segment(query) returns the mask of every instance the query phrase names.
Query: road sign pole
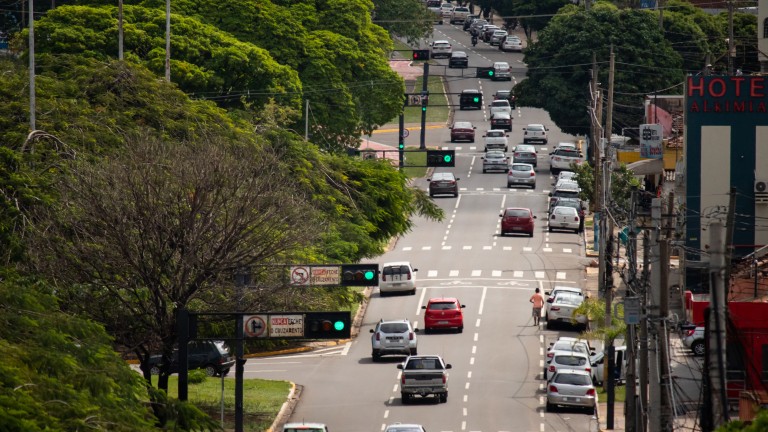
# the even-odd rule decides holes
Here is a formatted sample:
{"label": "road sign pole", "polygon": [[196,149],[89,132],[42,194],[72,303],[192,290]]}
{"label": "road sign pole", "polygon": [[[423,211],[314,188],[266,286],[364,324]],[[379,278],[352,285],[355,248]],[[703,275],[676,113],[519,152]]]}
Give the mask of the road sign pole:
{"label": "road sign pole", "polygon": [[[420,149],[425,151],[426,147],[425,141],[426,119],[426,110],[422,109],[421,123],[420,140]],[[425,61],[423,71],[422,94],[422,98],[428,95],[428,87],[429,67],[429,63]]]}
{"label": "road sign pole", "polygon": [[404,166],[404,142],[405,138],[404,133],[405,133],[404,122],[404,112],[401,112],[399,116],[399,130],[398,153],[398,165],[401,170]]}

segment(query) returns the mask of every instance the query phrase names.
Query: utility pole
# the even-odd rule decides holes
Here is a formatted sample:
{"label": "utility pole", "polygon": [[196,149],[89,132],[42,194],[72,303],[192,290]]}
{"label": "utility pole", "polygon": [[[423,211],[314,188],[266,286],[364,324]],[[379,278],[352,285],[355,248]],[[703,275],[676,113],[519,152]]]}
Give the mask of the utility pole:
{"label": "utility pole", "polygon": [[404,113],[402,110],[399,116],[399,127],[398,158],[398,166],[401,171],[404,167],[404,143],[405,139],[404,132]]}
{"label": "utility pole", "polygon": [[712,429],[716,428],[728,421],[728,401],[726,393],[725,358],[725,319],[726,315],[725,288],[723,277],[725,269],[725,249],[723,243],[723,226],[721,222],[714,222],[709,226],[710,236],[710,273],[711,285],[710,289],[711,305],[709,316],[710,336],[708,348],[709,366],[708,370],[712,401],[711,411],[712,419]]}
{"label": "utility pole", "polygon": [[648,345],[649,341],[648,336],[648,315],[649,311],[648,302],[648,296],[650,277],[649,267],[650,263],[650,238],[646,229],[643,238],[643,273],[642,278],[643,282],[642,293],[642,311],[643,313],[640,326],[639,337],[640,369],[639,374],[640,398],[639,402],[640,408],[642,414],[640,418],[640,432],[646,432],[648,423],[648,389],[649,379],[648,375],[649,365]]}
{"label": "utility pole", "polygon": [[649,424],[649,432],[661,432],[661,372],[659,367],[662,332],[659,320],[665,318],[660,315],[661,293],[661,267],[665,264],[660,261],[659,240],[659,230],[661,223],[661,199],[655,197],[652,201],[651,212],[652,225],[651,234],[651,289],[650,304],[648,308],[648,314],[650,319],[649,344],[653,359],[649,372],[649,408],[648,412]]}
{"label": "utility pole", "polygon": [[[635,347],[635,341],[636,325],[630,323],[627,327],[628,338],[626,344],[627,348],[626,352],[628,361],[627,363],[626,382],[625,415],[625,427],[628,432],[638,432],[637,424],[636,377],[637,373],[636,368],[636,359],[637,355]],[[635,223],[638,188],[632,186],[631,195],[629,221],[629,230],[627,240],[628,278],[626,283],[629,294],[633,297],[638,296],[633,288],[636,283],[637,258],[636,254],[637,240]]]}
{"label": "utility pole", "polygon": [[35,86],[36,74],[35,69],[34,18],[34,5],[33,0],[29,0],[29,5],[28,26],[29,30],[28,34],[29,54],[29,88],[30,110],[29,116],[30,126],[30,131],[36,130],[36,95]]}
{"label": "utility pole", "polygon": [[[729,28],[728,49],[728,76],[734,76],[734,54],[735,49],[734,30],[733,21],[734,7],[733,0],[728,0],[727,4],[728,10],[728,24]],[[730,243],[726,243],[726,248],[729,247]]]}
{"label": "utility pole", "polygon": [[659,336],[659,361],[658,363],[660,371],[660,431],[665,432],[672,432],[671,397],[671,385],[670,360],[668,355],[669,345],[669,333],[667,329],[667,318],[669,314],[669,284],[668,280],[669,266],[669,238],[660,240],[660,252],[659,256],[660,264],[660,296],[659,313],[660,317]]}
{"label": "utility pole", "polygon": [[729,196],[729,203],[725,229],[726,229],[725,238],[725,255],[724,274],[725,296],[722,298],[725,305],[728,300],[727,296],[730,292],[730,286],[731,264],[733,253],[733,240],[735,220],[736,205],[736,188],[731,186]]}
{"label": "utility pole", "polygon": [[121,62],[124,58],[124,46],[123,11],[123,0],[119,0],[118,5],[118,58]]}
{"label": "utility pole", "polygon": [[[423,70],[422,91],[421,98],[428,98],[428,88],[429,66],[429,62],[423,62]],[[421,121],[420,142],[420,150],[425,150],[426,148],[425,140],[426,124],[426,110],[422,109]]]}
{"label": "utility pole", "polygon": [[614,96],[614,86],[615,64],[615,56],[613,46],[611,44],[610,52],[609,73],[608,92],[607,99],[606,120],[605,133],[604,133],[607,145],[610,146],[612,135],[612,116]]}

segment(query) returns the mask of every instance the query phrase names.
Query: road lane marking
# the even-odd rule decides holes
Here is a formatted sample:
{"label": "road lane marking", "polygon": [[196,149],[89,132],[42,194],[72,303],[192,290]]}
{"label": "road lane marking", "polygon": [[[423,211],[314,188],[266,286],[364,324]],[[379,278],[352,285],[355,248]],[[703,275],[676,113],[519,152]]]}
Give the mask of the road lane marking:
{"label": "road lane marking", "polygon": [[475,354],[476,352],[476,350],[477,346],[475,345],[473,345],[472,350],[472,354]]}
{"label": "road lane marking", "polygon": [[[482,315],[484,307],[484,303],[486,296],[487,291],[487,287],[483,287],[482,293],[481,294],[480,305],[478,313],[480,315]],[[478,318],[477,327],[479,327],[479,320]]]}
{"label": "road lane marking", "polygon": [[523,276],[523,271],[514,271],[513,274],[514,277],[517,278],[522,278]]}
{"label": "road lane marking", "polygon": [[387,417],[388,419],[389,414],[389,410],[385,410],[384,415],[385,420]]}
{"label": "road lane marking", "polygon": [[566,278],[566,273],[564,272],[556,272],[556,279],[561,280],[567,279]]}
{"label": "road lane marking", "polygon": [[503,249],[505,251],[511,251],[512,249],[512,247],[510,246],[504,246]]}
{"label": "road lane marking", "polygon": [[472,375],[472,371],[468,371],[467,374],[467,379],[470,379]]}
{"label": "road lane marking", "polygon": [[428,277],[437,277],[438,272],[435,270],[432,270],[428,271]]}
{"label": "road lane marking", "polygon": [[480,327],[480,323],[481,321],[479,317],[476,321],[476,322],[475,326],[478,327]]}
{"label": "road lane marking", "polygon": [[480,335],[476,332],[477,333],[474,333],[473,341],[477,342],[478,340],[478,336]]}
{"label": "road lane marking", "polygon": [[477,277],[481,276],[482,270],[472,270],[471,275],[473,277]]}
{"label": "road lane marking", "polygon": [[492,272],[492,276],[495,277],[500,277],[502,275],[502,271],[498,270],[493,270]]}
{"label": "road lane marking", "polygon": [[470,359],[470,365],[474,365],[475,358],[473,355]]}
{"label": "road lane marking", "polygon": [[411,251],[412,249],[412,247],[403,247],[403,249],[401,250],[406,251]]}
{"label": "road lane marking", "polygon": [[563,248],[563,252],[566,253],[572,253],[572,249],[570,248]]}
{"label": "road lane marking", "polygon": [[443,245],[442,250],[451,250],[452,246],[444,246]]}
{"label": "road lane marking", "polygon": [[420,249],[423,251],[427,251],[431,250],[431,246],[424,246]]}
{"label": "road lane marking", "polygon": [[536,271],[534,272],[536,280],[537,279],[544,279],[546,276],[544,271]]}
{"label": "road lane marking", "polygon": [[546,252],[552,252],[552,248],[543,248],[543,251]]}
{"label": "road lane marking", "polygon": [[449,277],[457,277],[459,273],[459,270],[450,270],[449,275]]}
{"label": "road lane marking", "polygon": [[463,246],[463,250],[471,250],[472,248],[472,246]]}
{"label": "road lane marking", "polygon": [[468,382],[466,383],[465,384],[465,390],[468,389],[469,389],[470,385],[470,383]]}
{"label": "road lane marking", "polygon": [[463,396],[463,402],[465,402],[465,404],[468,400],[468,396],[469,395],[465,394]]}
{"label": "road lane marking", "polygon": [[523,251],[527,252],[531,252],[532,251],[532,247],[523,247]]}

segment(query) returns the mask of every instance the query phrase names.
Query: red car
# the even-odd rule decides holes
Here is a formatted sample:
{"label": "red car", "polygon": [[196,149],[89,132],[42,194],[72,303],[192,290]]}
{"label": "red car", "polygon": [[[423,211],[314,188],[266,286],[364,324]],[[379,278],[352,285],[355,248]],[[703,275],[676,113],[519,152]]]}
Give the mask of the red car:
{"label": "red car", "polygon": [[433,298],[429,300],[427,305],[421,308],[425,310],[424,319],[424,331],[427,333],[434,329],[448,329],[455,328],[460,334],[463,330],[463,309],[465,305],[461,304],[457,298],[447,297]]}
{"label": "red car", "polygon": [[503,236],[509,233],[522,233],[526,234],[530,237],[533,237],[535,216],[529,208],[507,208],[501,213],[500,217],[502,218],[501,225],[501,235]]}
{"label": "red car", "polygon": [[475,128],[471,122],[460,121],[453,124],[451,128],[450,139],[452,143],[461,140],[465,140],[474,143],[475,139]]}

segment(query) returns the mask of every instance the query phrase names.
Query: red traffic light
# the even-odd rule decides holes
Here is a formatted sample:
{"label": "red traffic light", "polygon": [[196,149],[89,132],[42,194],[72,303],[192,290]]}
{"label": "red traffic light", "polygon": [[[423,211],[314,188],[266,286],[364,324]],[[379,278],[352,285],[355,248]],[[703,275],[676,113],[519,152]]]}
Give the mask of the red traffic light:
{"label": "red traffic light", "polygon": [[413,60],[425,60],[425,61],[430,59],[430,51],[428,50],[413,50]]}

